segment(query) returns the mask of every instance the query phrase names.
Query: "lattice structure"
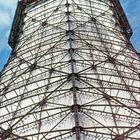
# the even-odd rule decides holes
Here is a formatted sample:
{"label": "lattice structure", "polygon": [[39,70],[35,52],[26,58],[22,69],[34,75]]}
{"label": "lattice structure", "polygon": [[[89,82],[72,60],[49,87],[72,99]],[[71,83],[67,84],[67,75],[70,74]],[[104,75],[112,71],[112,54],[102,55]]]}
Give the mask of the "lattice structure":
{"label": "lattice structure", "polygon": [[0,85],[1,94],[0,99],[0,136],[1,140],[140,140],[140,64],[139,57],[129,41],[132,32],[121,6],[117,0],[27,0],[18,2],[17,9],[10,36],[9,43],[13,49],[7,64],[1,74]]}

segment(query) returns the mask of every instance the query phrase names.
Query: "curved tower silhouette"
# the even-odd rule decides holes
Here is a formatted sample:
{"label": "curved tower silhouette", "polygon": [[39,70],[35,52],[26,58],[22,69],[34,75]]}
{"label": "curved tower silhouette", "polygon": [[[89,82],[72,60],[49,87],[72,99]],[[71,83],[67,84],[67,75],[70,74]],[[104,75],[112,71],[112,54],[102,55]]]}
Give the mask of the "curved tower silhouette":
{"label": "curved tower silhouette", "polygon": [[3,140],[140,140],[140,58],[129,40],[132,34],[131,28],[120,4],[119,0],[21,0],[18,3],[16,12],[9,39],[9,44],[12,48],[12,52],[8,61],[1,73],[0,84],[0,139]]}

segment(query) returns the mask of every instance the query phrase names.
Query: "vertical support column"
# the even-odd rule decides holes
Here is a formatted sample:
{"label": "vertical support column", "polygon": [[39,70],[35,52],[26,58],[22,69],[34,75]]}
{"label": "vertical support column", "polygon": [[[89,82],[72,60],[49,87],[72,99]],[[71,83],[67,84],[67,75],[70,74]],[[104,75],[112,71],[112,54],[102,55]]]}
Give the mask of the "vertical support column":
{"label": "vertical support column", "polygon": [[72,36],[74,33],[72,29],[71,28],[71,23],[72,21],[70,19],[70,15],[71,13],[69,9],[70,5],[69,0],[66,0],[66,4],[65,5],[67,8],[67,13],[66,11],[67,19],[68,29],[66,34],[68,35],[69,46],[70,62],[69,60],[71,67],[71,72],[70,77],[72,82],[72,86],[71,90],[73,93],[73,102],[74,104],[72,106],[72,110],[74,114],[75,123],[75,127],[73,127],[72,131],[75,132],[76,136],[76,140],[81,140],[80,135],[80,129],[81,127],[79,125],[79,119],[78,115],[79,109],[79,105],[77,103],[77,98],[76,93],[77,95],[77,90],[78,88],[76,86],[76,77],[77,79],[76,75],[77,76],[75,72],[75,60],[73,56],[74,52],[74,47],[73,49],[72,43],[73,39]]}

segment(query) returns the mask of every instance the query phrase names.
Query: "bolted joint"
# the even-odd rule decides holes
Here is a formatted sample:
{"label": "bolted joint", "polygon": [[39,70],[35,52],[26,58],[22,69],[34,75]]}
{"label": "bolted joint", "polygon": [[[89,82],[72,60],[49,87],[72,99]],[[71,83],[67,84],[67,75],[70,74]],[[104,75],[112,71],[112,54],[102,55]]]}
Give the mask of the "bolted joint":
{"label": "bolted joint", "polygon": [[36,69],[37,65],[36,63],[30,65],[30,70],[32,70]]}
{"label": "bolted joint", "polygon": [[66,3],[65,6],[68,7],[70,6],[70,3]]}
{"label": "bolted joint", "polygon": [[20,30],[20,33],[23,34],[25,32],[22,30]]}
{"label": "bolted joint", "polygon": [[82,7],[81,7],[77,5],[77,9],[81,11],[83,10]]}
{"label": "bolted joint", "polygon": [[103,96],[106,100],[110,101],[112,99],[107,95],[103,95]]}
{"label": "bolted joint", "polygon": [[72,132],[81,131],[83,131],[83,127],[81,126],[76,126],[72,128]]}
{"label": "bolted joint", "polygon": [[72,74],[68,74],[68,79],[67,77],[68,81],[68,82],[72,80],[72,77],[75,77],[75,80],[79,81],[79,77],[80,77],[78,73],[70,73]]}
{"label": "bolted joint", "polygon": [[53,73],[55,69],[54,68],[50,68],[52,69],[49,69],[49,73],[52,74]]}
{"label": "bolted joint", "polygon": [[80,112],[81,106],[82,105],[77,104],[73,104],[71,107],[71,111],[73,112],[77,111],[75,112]]}
{"label": "bolted joint", "polygon": [[75,40],[72,38],[67,39],[68,42],[71,42]]}
{"label": "bolted joint", "polygon": [[54,8],[54,12],[56,12],[60,9],[59,8],[58,6],[55,10]]}
{"label": "bolted joint", "polygon": [[71,86],[70,91],[78,91],[79,89],[79,87],[72,87]]}
{"label": "bolted joint", "polygon": [[107,14],[104,12],[100,14],[102,15],[100,16],[105,16]]}
{"label": "bolted joint", "polygon": [[93,45],[87,42],[86,45],[87,46],[92,48],[93,46]]}
{"label": "bolted joint", "polygon": [[131,30],[130,29],[126,29],[126,32],[129,34],[131,34]]}
{"label": "bolted joint", "polygon": [[12,129],[11,128],[4,131],[5,132],[0,133],[0,136],[1,140],[5,140],[9,138],[10,138],[10,137],[12,133]]}
{"label": "bolted joint", "polygon": [[115,25],[116,27],[119,26],[119,23],[116,22]]}
{"label": "bolted joint", "polygon": [[91,16],[91,21],[96,22],[96,18],[92,17]]}
{"label": "bolted joint", "polygon": [[72,21],[70,19],[65,22],[70,23],[72,22]]}
{"label": "bolted joint", "polygon": [[43,21],[45,22],[42,22],[42,26],[46,26],[48,24],[47,21]]}
{"label": "bolted joint", "polygon": [[116,60],[114,60],[116,59],[110,56],[108,56],[108,61],[111,63],[115,63]]}
{"label": "bolted joint", "polygon": [[70,78],[73,76],[79,78],[79,74],[77,73],[71,73],[67,76]]}
{"label": "bolted joint", "polygon": [[73,62],[77,62],[76,61],[75,59],[71,59],[70,58],[69,63]]}
{"label": "bolted joint", "polygon": [[4,91],[7,91],[9,88],[9,83],[8,85],[4,87]]}
{"label": "bolted joint", "polygon": [[35,22],[37,21],[36,18],[31,18],[33,19],[30,21]]}
{"label": "bolted joint", "polygon": [[75,49],[74,48],[70,48],[69,50],[68,48],[68,53],[74,53]]}
{"label": "bolted joint", "polygon": [[93,64],[91,67],[93,70],[97,70],[96,65]]}
{"label": "bolted joint", "polygon": [[42,107],[46,105],[46,100],[42,100],[39,104],[41,108]]}
{"label": "bolted joint", "polygon": [[22,60],[21,58],[19,61],[20,64],[23,64],[24,62],[23,58]]}
{"label": "bolted joint", "polygon": [[68,16],[72,13],[68,11],[66,13],[67,17]]}
{"label": "bolted joint", "polygon": [[22,16],[23,17],[25,18],[27,15],[27,13],[23,13]]}
{"label": "bolted joint", "polygon": [[74,31],[72,30],[67,30],[66,33],[66,35],[71,35],[69,34],[74,35]]}

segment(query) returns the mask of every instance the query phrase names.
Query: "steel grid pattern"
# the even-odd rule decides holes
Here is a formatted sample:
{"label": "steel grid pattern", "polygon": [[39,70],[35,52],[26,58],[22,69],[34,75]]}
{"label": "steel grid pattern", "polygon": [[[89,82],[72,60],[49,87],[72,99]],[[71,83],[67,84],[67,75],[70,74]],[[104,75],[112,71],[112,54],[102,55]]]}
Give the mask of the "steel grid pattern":
{"label": "steel grid pattern", "polygon": [[139,140],[140,136],[140,63],[139,58],[132,46],[129,40],[123,32],[123,28],[119,21],[113,6],[110,0],[40,0],[27,5],[23,14],[24,18],[20,28],[19,37],[16,46],[13,50],[7,65],[1,74],[0,85],[1,94],[0,99],[0,134],[1,140]]}

